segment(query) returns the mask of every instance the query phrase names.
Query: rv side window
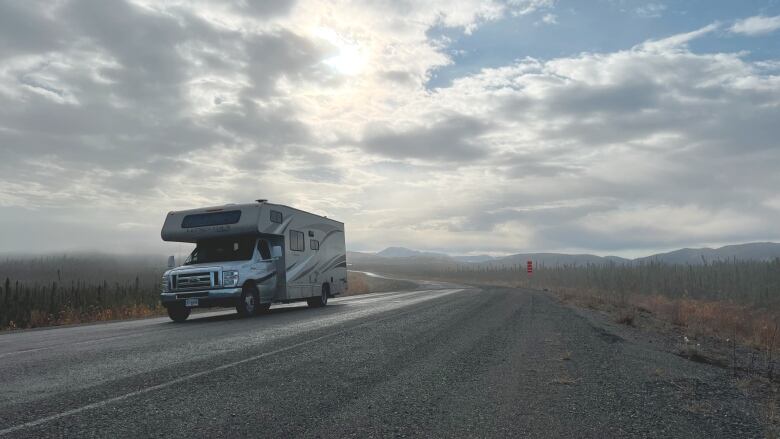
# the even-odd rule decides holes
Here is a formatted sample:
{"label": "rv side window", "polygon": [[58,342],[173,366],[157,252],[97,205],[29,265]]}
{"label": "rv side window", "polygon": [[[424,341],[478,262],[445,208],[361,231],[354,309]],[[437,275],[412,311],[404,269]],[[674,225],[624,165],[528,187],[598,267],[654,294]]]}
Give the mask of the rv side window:
{"label": "rv side window", "polygon": [[319,248],[319,241],[317,240],[312,239],[310,242],[310,248],[313,250],[318,250]]}
{"label": "rv side window", "polygon": [[292,230],[290,230],[289,239],[290,237],[290,249],[293,251],[305,251],[305,237],[303,232]]}
{"label": "rv side window", "polygon": [[283,216],[281,212],[272,210],[270,212],[270,221],[276,223],[282,223],[283,221]]}
{"label": "rv side window", "polygon": [[270,246],[267,240],[263,239],[259,239],[261,240],[258,240],[257,247],[262,260],[269,260],[271,259],[271,255]]}

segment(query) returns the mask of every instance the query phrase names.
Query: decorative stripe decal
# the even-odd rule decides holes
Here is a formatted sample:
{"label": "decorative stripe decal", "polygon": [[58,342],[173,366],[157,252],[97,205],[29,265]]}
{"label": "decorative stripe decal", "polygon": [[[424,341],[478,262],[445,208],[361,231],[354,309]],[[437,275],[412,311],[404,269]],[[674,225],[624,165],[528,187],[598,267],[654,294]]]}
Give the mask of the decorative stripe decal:
{"label": "decorative stripe decal", "polygon": [[298,274],[291,282],[294,282],[300,279],[308,274],[317,267],[317,264],[315,264],[313,265],[307,269],[299,273]]}
{"label": "decorative stripe decal", "polygon": [[344,265],[342,266],[346,267],[346,255],[337,255],[329,260],[323,264],[315,264],[307,269],[298,274],[294,279],[290,280],[288,279],[289,282],[295,282],[319,267],[325,266],[325,268],[320,269],[320,272],[326,272],[332,269]]}
{"label": "decorative stripe decal", "polygon": [[283,224],[279,226],[282,229],[277,228],[277,234],[282,235],[284,235],[285,232],[291,223],[293,218],[293,216],[292,215],[287,218]]}
{"label": "decorative stripe decal", "polygon": [[327,233],[326,234],[321,241],[321,245],[324,244],[327,239],[332,235],[339,232],[343,233],[343,230],[338,229],[334,229]]}
{"label": "decorative stripe decal", "polygon": [[272,271],[274,272],[269,273],[261,278],[255,280],[256,283],[261,283],[267,280],[272,278],[276,275],[276,271]]}
{"label": "decorative stripe decal", "polygon": [[346,267],[346,256],[342,256],[330,266],[324,270],[322,271],[326,271],[339,267]]}
{"label": "decorative stripe decal", "polygon": [[280,224],[273,223],[265,229],[264,233],[276,234],[277,235],[283,235],[285,231],[292,221],[294,215],[288,215],[284,222]]}

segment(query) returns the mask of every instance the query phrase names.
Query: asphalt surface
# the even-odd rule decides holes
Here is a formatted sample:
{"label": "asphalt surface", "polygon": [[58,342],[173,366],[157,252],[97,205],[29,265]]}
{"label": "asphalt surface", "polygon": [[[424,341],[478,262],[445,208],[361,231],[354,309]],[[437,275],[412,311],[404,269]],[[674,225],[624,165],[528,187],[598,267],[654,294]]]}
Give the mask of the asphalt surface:
{"label": "asphalt surface", "polygon": [[[707,398],[679,383],[688,378],[715,384],[723,372],[627,341],[540,293],[513,289],[466,287],[428,282],[421,291],[372,294],[332,300],[326,308],[310,309],[298,304],[272,308],[269,314],[244,320],[227,311],[195,315],[183,325],[159,318],[0,334],[0,437],[544,437],[762,437],[753,408],[738,402],[720,405],[715,412],[697,407]],[[717,399],[739,399],[727,389]]]}

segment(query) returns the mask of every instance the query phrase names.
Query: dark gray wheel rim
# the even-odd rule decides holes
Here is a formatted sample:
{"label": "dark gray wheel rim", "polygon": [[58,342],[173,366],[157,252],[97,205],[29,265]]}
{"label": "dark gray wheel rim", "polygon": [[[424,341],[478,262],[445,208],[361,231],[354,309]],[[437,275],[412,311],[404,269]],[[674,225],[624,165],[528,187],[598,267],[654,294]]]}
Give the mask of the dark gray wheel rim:
{"label": "dark gray wheel rim", "polygon": [[252,314],[255,310],[256,304],[254,295],[250,292],[244,294],[244,303],[243,305],[246,312]]}

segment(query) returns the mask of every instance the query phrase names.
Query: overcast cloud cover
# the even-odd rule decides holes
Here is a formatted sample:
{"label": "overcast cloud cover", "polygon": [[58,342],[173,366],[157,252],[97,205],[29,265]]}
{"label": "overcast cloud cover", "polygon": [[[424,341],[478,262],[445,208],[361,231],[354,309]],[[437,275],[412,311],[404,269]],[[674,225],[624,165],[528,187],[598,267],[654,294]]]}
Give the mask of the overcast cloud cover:
{"label": "overcast cloud cover", "polygon": [[166,211],[264,198],[344,220],[350,250],[377,250],[390,244],[458,253],[541,251],[585,251],[600,254],[639,255],[680,247],[780,239],[780,8],[776,2],[660,2],[609,0],[587,3],[560,0],[334,1],[244,2],[92,0],[32,1],[0,0],[0,252],[40,252],[97,249],[112,252],[177,250],[160,242],[159,233]]}

